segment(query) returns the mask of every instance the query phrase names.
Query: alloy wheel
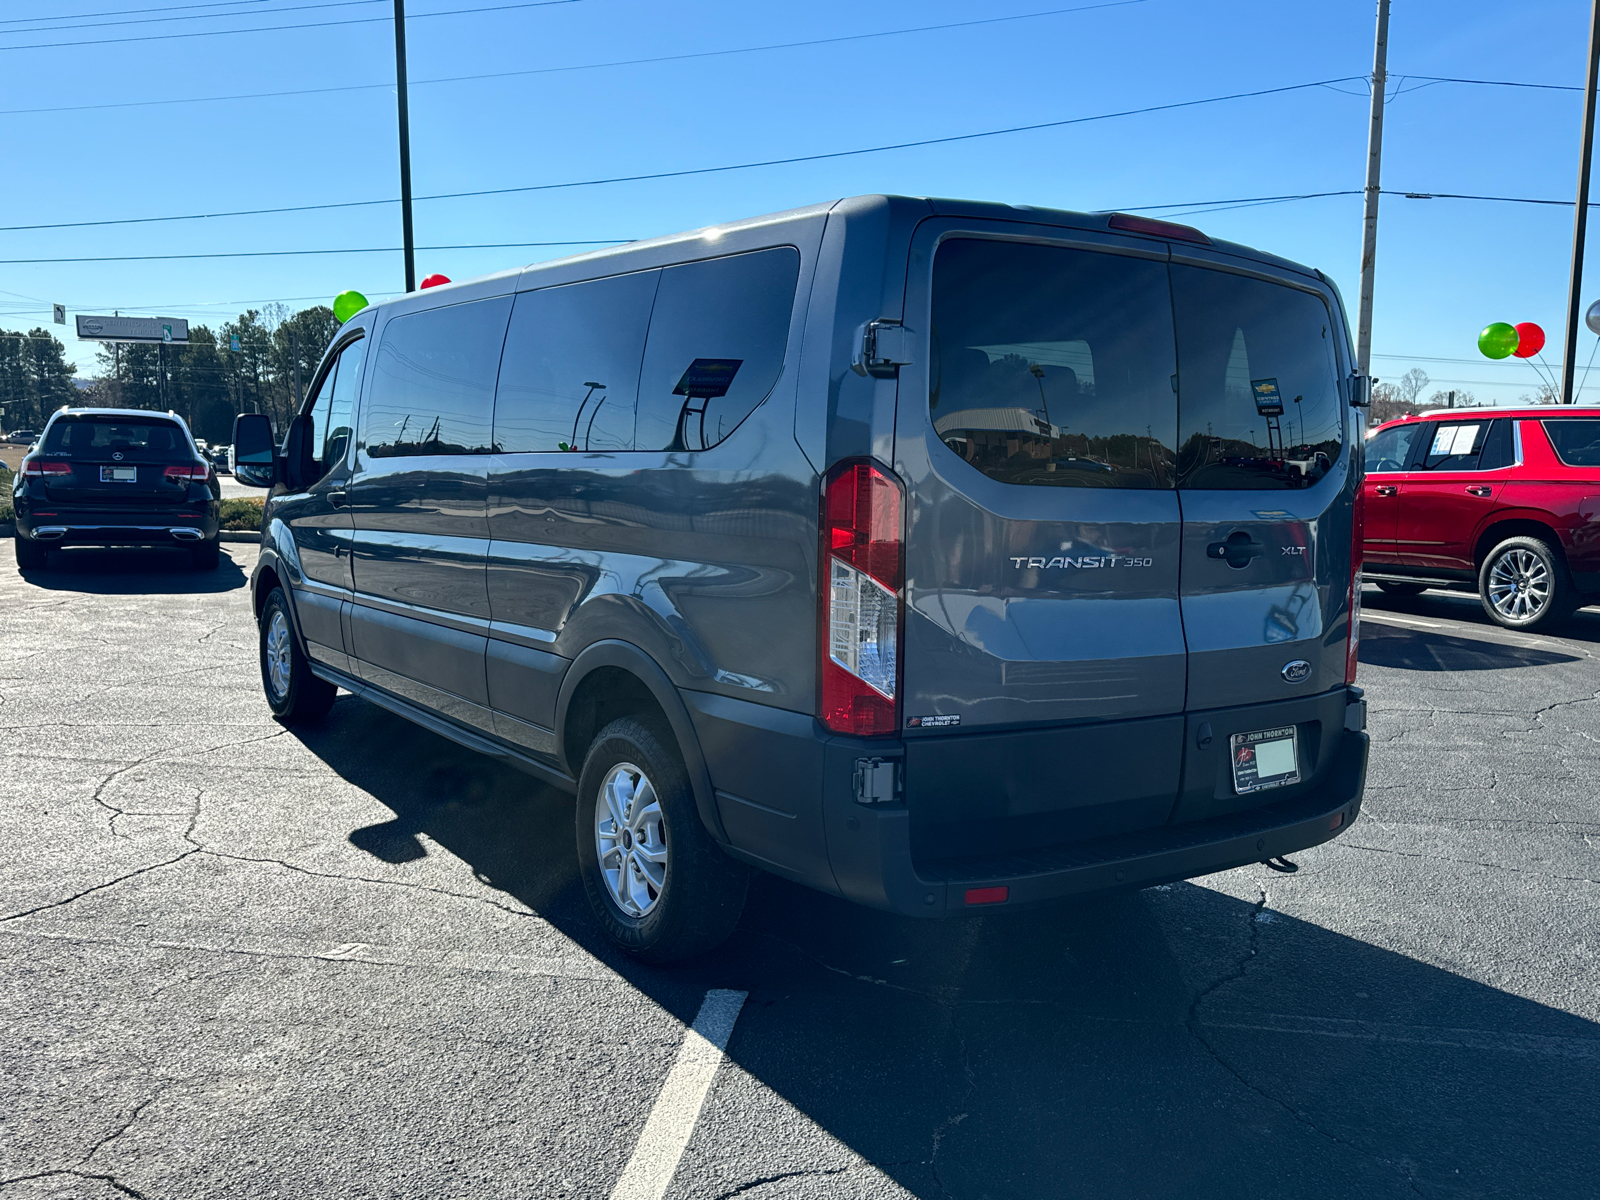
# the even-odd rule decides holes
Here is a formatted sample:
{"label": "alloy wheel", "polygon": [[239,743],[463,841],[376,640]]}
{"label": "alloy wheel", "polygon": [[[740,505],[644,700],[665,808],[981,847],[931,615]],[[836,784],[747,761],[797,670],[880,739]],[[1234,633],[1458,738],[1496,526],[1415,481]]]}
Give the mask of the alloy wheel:
{"label": "alloy wheel", "polygon": [[624,761],[611,767],[601,782],[595,808],[595,832],[597,859],[609,899],[627,916],[638,920],[649,914],[660,901],[668,868],[668,851],[664,818],[653,784],[638,766]]}
{"label": "alloy wheel", "polygon": [[291,635],[285,615],[281,608],[274,608],[269,619],[265,647],[268,682],[275,700],[281,701],[287,696],[290,685],[292,644]]}
{"label": "alloy wheel", "polygon": [[1537,617],[1548,607],[1552,596],[1552,578],[1546,563],[1534,552],[1517,546],[1498,557],[1490,567],[1487,583],[1488,598],[1495,610],[1509,621],[1524,622]]}

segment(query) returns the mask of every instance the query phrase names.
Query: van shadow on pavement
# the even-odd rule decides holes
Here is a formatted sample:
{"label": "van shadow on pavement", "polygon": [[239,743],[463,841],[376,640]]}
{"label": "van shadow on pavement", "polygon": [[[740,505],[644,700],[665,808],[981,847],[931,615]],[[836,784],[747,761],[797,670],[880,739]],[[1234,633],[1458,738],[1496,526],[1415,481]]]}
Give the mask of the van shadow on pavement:
{"label": "van shadow on pavement", "polygon": [[[756,878],[742,925],[727,947],[701,961],[665,970],[625,961],[601,939],[576,878],[570,798],[520,773],[416,728],[372,705],[342,696],[324,724],[295,734],[338,773],[392,809],[395,819],[350,833],[356,847],[394,864],[425,856],[422,833],[470,865],[479,880],[521,901],[687,1024],[708,986],[738,987],[751,993],[727,1052],[734,1063],[793,1110],[725,1074],[680,1170],[678,1187],[711,1196],[710,1180],[795,1177],[782,1194],[812,1194],[801,1175],[837,1173],[845,1156],[808,1126],[809,1122],[919,1198],[1178,1197],[1528,1196],[1589,1194],[1600,1159],[1593,1121],[1600,1104],[1600,1025],[1410,958],[1190,883],[1048,909],[924,923],[863,909],[762,875]],[[1326,888],[1330,859],[1277,886]],[[813,1179],[821,1194],[854,1194],[864,1178]]]}
{"label": "van shadow on pavement", "polygon": [[1361,626],[1360,663],[1396,669],[1420,671],[1485,671],[1544,666],[1581,661],[1578,655],[1537,648],[1456,636],[1423,629],[1399,628],[1369,621]]}
{"label": "van shadow on pavement", "polygon": [[224,551],[216,569],[196,570],[187,551],[182,549],[73,547],[49,552],[46,568],[24,571],[23,576],[30,585],[48,590],[115,595],[200,594],[226,592],[247,586],[247,573]]}

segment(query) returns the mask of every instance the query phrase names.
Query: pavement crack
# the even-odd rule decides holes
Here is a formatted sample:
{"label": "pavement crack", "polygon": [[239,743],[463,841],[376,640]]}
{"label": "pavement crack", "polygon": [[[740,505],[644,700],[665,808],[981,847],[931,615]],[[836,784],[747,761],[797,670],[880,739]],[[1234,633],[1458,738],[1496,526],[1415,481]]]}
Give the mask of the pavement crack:
{"label": "pavement crack", "polygon": [[317,871],[276,858],[235,854],[214,849],[195,843],[196,849],[190,852],[228,860],[277,866],[290,871],[313,877],[383,886],[407,888],[483,904],[520,917],[538,916],[533,909],[513,907],[488,897],[476,896],[418,882],[402,880],[388,880],[336,872]]}
{"label": "pavement crack", "polygon": [[778,1173],[751,1180],[731,1190],[719,1193],[712,1200],[730,1200],[766,1185],[791,1179],[828,1177],[843,1174],[853,1169],[849,1167],[840,1167],[825,1169],[803,1169]]}
{"label": "pavement crack", "polygon": [[54,1169],[4,1179],[0,1179],[0,1189],[16,1184],[28,1181],[66,1176],[102,1182],[121,1194],[132,1197],[136,1200],[151,1200],[146,1194],[122,1182],[111,1174],[73,1169]]}
{"label": "pavement crack", "polygon": [[1259,955],[1261,948],[1261,928],[1267,917],[1268,892],[1258,886],[1259,897],[1248,915],[1249,935],[1247,948],[1233,967],[1197,993],[1191,1003],[1184,1023],[1189,1033],[1218,1065],[1244,1087],[1291,1117],[1295,1121],[1333,1143],[1351,1149],[1402,1174],[1413,1192],[1421,1193],[1411,1172],[1405,1165],[1383,1157],[1321,1126],[1308,1115],[1249,1079],[1224,1056],[1202,1032],[1198,1012],[1206,1000],[1223,987],[1244,978],[1252,961]]}
{"label": "pavement crack", "polygon": [[109,889],[127,881],[156,870],[173,865],[199,852],[199,848],[191,848],[171,858],[139,868],[104,882],[85,889],[65,898],[6,915],[0,915],[0,924],[18,920],[46,911],[63,907],[92,894]]}
{"label": "pavement crack", "polygon": [[1479,867],[1487,869],[1568,882],[1580,882],[1590,884],[1600,884],[1600,879],[1587,877],[1556,874],[1540,871],[1531,871],[1507,864],[1460,858],[1432,853],[1425,853],[1372,846],[1358,843],[1342,842],[1342,846],[1348,849],[1407,858],[1432,860]]}

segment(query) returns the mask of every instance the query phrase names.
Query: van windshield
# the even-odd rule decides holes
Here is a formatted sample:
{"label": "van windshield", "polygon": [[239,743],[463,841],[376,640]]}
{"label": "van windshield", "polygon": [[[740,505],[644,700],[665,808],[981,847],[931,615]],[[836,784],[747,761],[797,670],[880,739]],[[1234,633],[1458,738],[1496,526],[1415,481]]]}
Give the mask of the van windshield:
{"label": "van windshield", "polygon": [[182,429],[170,419],[98,415],[69,415],[60,417],[51,425],[41,452],[62,457],[110,458],[114,454],[123,454],[144,462],[173,462],[188,461],[193,457]]}

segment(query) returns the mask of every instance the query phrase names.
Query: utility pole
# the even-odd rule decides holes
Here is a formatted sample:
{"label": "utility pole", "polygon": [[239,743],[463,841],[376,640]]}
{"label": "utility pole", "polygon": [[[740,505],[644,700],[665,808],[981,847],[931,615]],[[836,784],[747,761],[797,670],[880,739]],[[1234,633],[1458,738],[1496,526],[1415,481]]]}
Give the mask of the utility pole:
{"label": "utility pole", "polygon": [[1386,82],[1386,63],[1390,0],[1378,0],[1374,63],[1371,81],[1371,105],[1366,180],[1364,190],[1364,210],[1357,341],[1357,373],[1364,375],[1369,374],[1378,210],[1379,206],[1382,135]]}
{"label": "utility pole", "polygon": [[413,234],[409,136],[408,98],[406,60],[404,0],[394,0],[397,92],[398,96],[399,160],[400,164],[405,286],[407,292],[415,290],[414,242]]}
{"label": "utility pole", "polygon": [[302,400],[300,355],[298,326],[291,326],[292,353],[293,359],[294,411],[297,415],[300,410]]}
{"label": "utility pole", "polygon": [[1577,193],[1568,310],[1565,337],[1561,403],[1570,404],[1575,402],[1574,387],[1576,349],[1581,305],[1581,292],[1596,108],[1596,89],[1600,82],[1600,0],[1595,0],[1592,11]]}

